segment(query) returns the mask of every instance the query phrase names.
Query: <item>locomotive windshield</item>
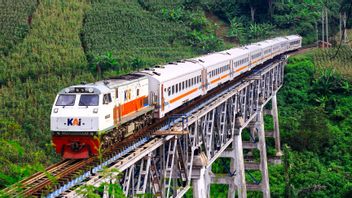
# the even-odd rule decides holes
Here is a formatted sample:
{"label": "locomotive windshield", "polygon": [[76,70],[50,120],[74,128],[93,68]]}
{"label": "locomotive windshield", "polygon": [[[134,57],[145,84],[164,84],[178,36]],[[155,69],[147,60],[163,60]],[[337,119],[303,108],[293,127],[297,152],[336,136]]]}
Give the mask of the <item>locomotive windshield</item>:
{"label": "locomotive windshield", "polygon": [[57,100],[56,105],[57,106],[73,106],[75,103],[76,96],[74,95],[61,94],[61,96],[60,94]]}
{"label": "locomotive windshield", "polygon": [[80,98],[79,105],[80,106],[98,106],[99,100],[99,96],[95,94],[82,94]]}

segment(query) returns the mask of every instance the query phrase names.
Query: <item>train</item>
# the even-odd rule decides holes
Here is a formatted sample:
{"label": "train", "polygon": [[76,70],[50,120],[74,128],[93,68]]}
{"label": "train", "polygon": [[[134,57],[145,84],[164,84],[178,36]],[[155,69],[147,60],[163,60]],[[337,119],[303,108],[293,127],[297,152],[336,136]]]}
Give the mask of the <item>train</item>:
{"label": "train", "polygon": [[162,118],[172,111],[193,100],[208,93],[208,92],[265,62],[278,56],[302,48],[302,37],[298,35],[289,35],[291,36],[278,37],[247,45],[204,55],[195,58],[187,59],[156,66],[128,74],[87,84],[83,83],[64,88],[57,95],[51,111],[50,127],[52,135],[52,139],[56,152],[66,159],[82,159],[99,154],[101,150],[118,143],[128,136]]}

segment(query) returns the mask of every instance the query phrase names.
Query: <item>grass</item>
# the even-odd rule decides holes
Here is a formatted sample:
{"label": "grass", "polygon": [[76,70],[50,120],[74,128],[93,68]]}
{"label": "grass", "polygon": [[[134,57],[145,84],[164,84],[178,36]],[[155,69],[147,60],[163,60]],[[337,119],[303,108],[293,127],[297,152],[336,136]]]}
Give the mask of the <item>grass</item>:
{"label": "grass", "polygon": [[53,102],[57,92],[61,89],[66,86],[84,81],[92,81],[94,80],[90,72],[87,72],[87,63],[85,54],[81,45],[80,36],[84,14],[86,10],[90,9],[90,4],[83,0],[68,0],[64,1],[56,0],[41,1],[33,15],[31,29],[23,41],[15,46],[9,55],[0,59],[0,106],[0,140],[17,143],[12,145],[17,145],[22,148],[25,155],[20,156],[19,152],[8,151],[12,148],[4,148],[0,150],[0,155],[2,159],[0,162],[0,186],[8,185],[14,182],[6,179],[7,177],[20,179],[32,173],[36,170],[36,163],[49,164],[58,158],[54,154],[54,150],[50,143],[51,135],[49,127],[50,111]]}
{"label": "grass", "polygon": [[[153,11],[149,11],[145,9],[135,0],[131,1],[113,0],[96,1],[92,5],[92,9],[87,12],[83,32],[83,42],[90,61],[93,62],[94,57],[110,52],[120,60],[132,60],[138,58],[146,64],[151,65],[193,56],[196,54],[193,49],[185,44],[184,40],[190,30],[189,28],[179,23],[165,20],[157,16]],[[121,66],[128,69],[130,62],[120,61]]]}
{"label": "grass", "polygon": [[8,55],[13,47],[23,39],[28,32],[30,28],[31,20],[31,14],[35,11],[37,2],[36,0],[28,0],[24,1],[20,0],[0,0],[0,11],[1,9],[0,16],[0,56]]}
{"label": "grass", "polygon": [[318,49],[314,51],[313,55],[314,61],[318,69],[324,70],[326,69],[330,69],[334,70],[341,75],[350,80],[352,80],[352,48],[347,46],[342,46],[338,51],[338,47],[327,49]]}

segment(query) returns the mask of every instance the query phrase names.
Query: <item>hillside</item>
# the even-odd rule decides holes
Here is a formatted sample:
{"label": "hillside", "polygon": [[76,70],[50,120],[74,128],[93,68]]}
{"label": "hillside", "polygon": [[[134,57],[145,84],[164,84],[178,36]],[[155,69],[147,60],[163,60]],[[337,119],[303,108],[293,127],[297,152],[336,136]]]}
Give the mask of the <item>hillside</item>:
{"label": "hillside", "polygon": [[[316,0],[304,1],[276,1],[271,9],[267,1],[213,0],[199,1],[179,0],[169,1],[155,0],[151,1],[143,0],[37,0],[15,1],[0,0],[0,82],[0,152],[0,188],[6,187],[60,159],[55,153],[50,141],[49,119],[52,103],[58,91],[67,86],[85,81],[90,82],[171,61],[191,57],[274,36],[298,33],[304,37],[304,44],[315,42],[315,21],[320,19],[321,1]],[[292,58],[286,70],[285,85],[279,93],[280,124],[286,155],[285,159],[289,166],[279,165],[270,167],[270,183],[273,197],[343,197],[351,197],[352,189],[351,178],[352,112],[352,69],[351,48],[343,47],[336,53],[336,48],[325,50],[315,50],[308,54]],[[331,34],[335,35],[338,30],[338,9],[344,1],[334,0],[327,3],[331,16]],[[223,185],[212,186],[212,196],[226,197],[227,187]],[[249,197],[260,197],[260,193],[252,193]],[[221,173],[221,163],[217,162],[217,168]],[[255,13],[251,16],[250,8],[255,8]],[[352,27],[352,19],[347,26]],[[290,178],[283,178],[286,173]]]}
{"label": "hillside", "polygon": [[0,140],[2,144],[0,151],[1,158],[0,165],[0,186],[4,186],[12,183],[51,163],[59,158],[54,153],[50,143],[49,119],[51,106],[57,92],[64,87],[73,83],[93,80],[91,73],[86,71],[87,63],[83,49],[81,45],[79,34],[82,26],[84,12],[90,7],[85,1],[66,1],[52,0],[50,1],[41,1],[33,14],[29,32],[24,39],[15,46],[9,55],[2,58],[0,64],[1,99],[0,120]]}

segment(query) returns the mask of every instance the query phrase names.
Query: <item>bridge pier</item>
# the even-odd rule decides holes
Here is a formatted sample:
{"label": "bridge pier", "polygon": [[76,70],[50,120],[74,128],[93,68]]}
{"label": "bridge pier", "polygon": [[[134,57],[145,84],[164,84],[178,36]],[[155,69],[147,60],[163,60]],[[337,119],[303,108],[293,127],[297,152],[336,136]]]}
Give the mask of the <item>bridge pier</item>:
{"label": "bridge pier", "polygon": [[283,154],[281,150],[280,136],[279,125],[278,111],[277,104],[277,97],[276,90],[272,97],[272,113],[274,124],[274,135],[275,141],[276,155],[277,157],[281,157]]}
{"label": "bridge pier", "polygon": [[193,183],[193,197],[196,198],[209,198],[210,196],[210,182],[209,169],[205,167],[203,167],[199,169],[199,178],[193,180],[192,185]]}
{"label": "bridge pier", "polygon": [[257,119],[256,126],[258,133],[258,138],[259,140],[258,145],[259,143],[258,148],[260,152],[260,167],[262,178],[261,184],[261,188],[263,195],[264,198],[270,198],[269,178],[267,160],[267,155],[265,138],[264,121],[263,115],[263,111],[261,110],[260,110],[257,115]]}

